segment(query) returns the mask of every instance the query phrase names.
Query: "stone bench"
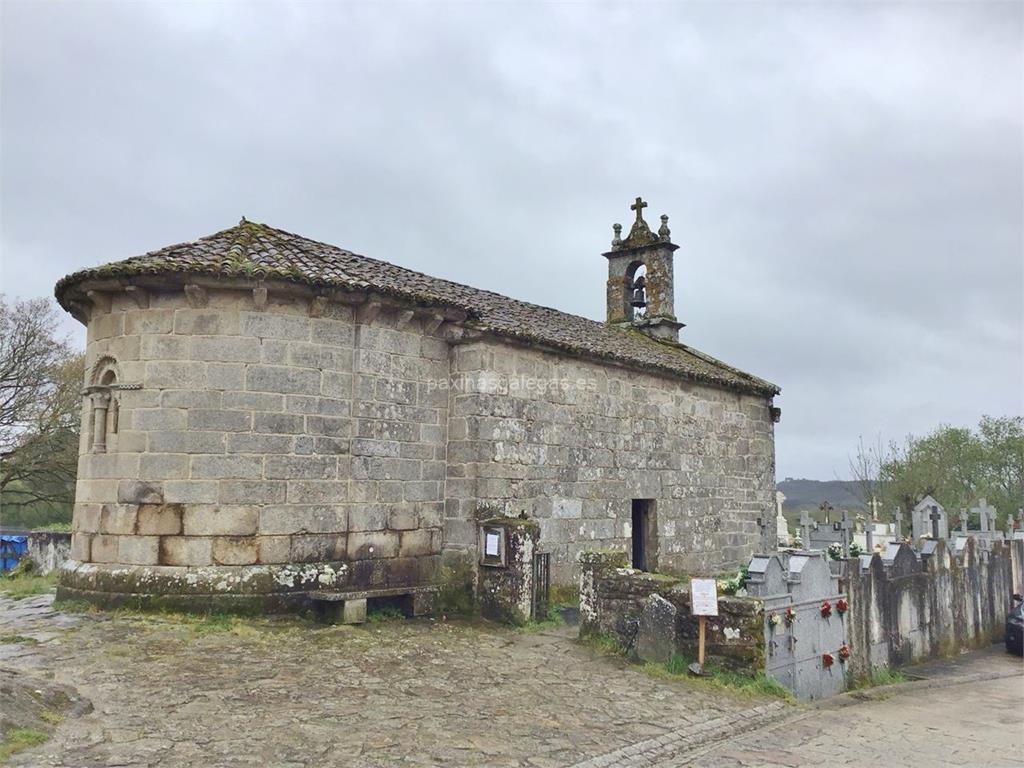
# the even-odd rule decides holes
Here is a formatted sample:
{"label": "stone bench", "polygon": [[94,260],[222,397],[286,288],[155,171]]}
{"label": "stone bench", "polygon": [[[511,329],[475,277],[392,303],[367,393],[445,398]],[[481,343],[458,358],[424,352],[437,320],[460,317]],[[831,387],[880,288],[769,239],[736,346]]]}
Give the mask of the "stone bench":
{"label": "stone bench", "polygon": [[350,590],[322,590],[310,594],[317,620],[327,623],[360,624],[366,621],[368,600],[377,598],[408,597],[410,606],[406,611],[407,615],[417,616],[428,615],[432,611],[434,598],[438,590],[437,585],[423,585],[389,588]]}

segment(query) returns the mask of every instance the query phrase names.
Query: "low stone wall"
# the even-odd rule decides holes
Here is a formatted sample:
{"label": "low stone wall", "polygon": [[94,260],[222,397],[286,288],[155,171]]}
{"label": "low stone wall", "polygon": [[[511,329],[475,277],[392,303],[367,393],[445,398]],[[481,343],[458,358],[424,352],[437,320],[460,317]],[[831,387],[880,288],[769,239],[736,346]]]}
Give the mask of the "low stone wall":
{"label": "low stone wall", "polygon": [[1024,560],[1024,541],[993,542],[990,548],[984,549],[971,537],[960,556],[953,556],[940,541],[933,554],[921,559],[908,545],[903,545],[884,561],[877,553],[865,567],[857,567],[853,560],[846,579],[850,605],[851,667],[854,674],[864,674],[881,667],[898,667],[932,657],[952,654],[967,648],[985,647],[1003,640],[1006,615],[1010,608],[1013,589],[1013,560]]}
{"label": "low stone wall", "polygon": [[64,562],[70,559],[71,547],[71,533],[59,531],[32,531],[28,537],[28,555],[35,563],[41,573],[46,574],[59,569]]}
{"label": "low stone wall", "polygon": [[[580,635],[611,635],[632,654],[645,661],[665,662],[674,655],[697,658],[699,618],[692,616],[688,580],[637,571],[627,566],[625,553],[586,552],[581,554],[580,613]],[[755,673],[764,671],[763,601],[755,598],[719,596],[719,616],[708,618],[705,639],[706,659],[730,668]]]}

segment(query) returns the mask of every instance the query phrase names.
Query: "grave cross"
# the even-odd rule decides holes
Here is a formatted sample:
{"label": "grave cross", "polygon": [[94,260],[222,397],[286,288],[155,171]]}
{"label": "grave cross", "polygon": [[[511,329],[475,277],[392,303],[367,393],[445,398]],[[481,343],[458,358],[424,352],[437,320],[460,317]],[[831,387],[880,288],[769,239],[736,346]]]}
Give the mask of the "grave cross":
{"label": "grave cross", "polygon": [[865,529],[865,542],[866,554],[870,555],[874,553],[874,544],[873,540],[874,530],[874,520],[870,521]]}
{"label": "grave cross", "polygon": [[848,511],[843,509],[841,519],[838,525],[840,531],[843,551],[843,559],[849,558],[850,532],[855,524],[849,517]]}
{"label": "grave cross", "polygon": [[824,523],[829,524],[831,521],[831,513],[834,508],[828,501],[823,501],[819,507],[819,510],[823,513],[824,517]]}
{"label": "grave cross", "polygon": [[642,221],[642,209],[648,207],[647,203],[642,201],[641,197],[637,197],[634,204],[630,205],[630,209],[636,211],[636,215],[637,221]]}
{"label": "grave cross", "polygon": [[1018,527],[1024,528],[1024,508],[1019,508],[1018,513],[1018,518],[1019,520]]}
{"label": "grave cross", "polygon": [[810,541],[810,531],[817,528],[817,522],[812,519],[805,509],[801,513],[800,524],[803,549],[808,550],[811,548]]}
{"label": "grave cross", "polygon": [[995,508],[989,506],[985,498],[980,498],[978,507],[972,508],[972,512],[978,512],[981,532],[986,533],[992,533],[994,530]]}
{"label": "grave cross", "polygon": [[933,504],[930,509],[929,519],[932,521],[932,537],[935,541],[939,539],[939,522],[941,518],[941,515],[937,506]]}
{"label": "grave cross", "polygon": [[902,540],[902,525],[903,513],[901,508],[897,506],[894,513],[895,529],[895,534],[897,541]]}
{"label": "grave cross", "polygon": [[968,531],[968,526],[969,516],[967,512],[966,508],[962,508],[959,515],[959,519],[961,524],[961,533],[966,535]]}

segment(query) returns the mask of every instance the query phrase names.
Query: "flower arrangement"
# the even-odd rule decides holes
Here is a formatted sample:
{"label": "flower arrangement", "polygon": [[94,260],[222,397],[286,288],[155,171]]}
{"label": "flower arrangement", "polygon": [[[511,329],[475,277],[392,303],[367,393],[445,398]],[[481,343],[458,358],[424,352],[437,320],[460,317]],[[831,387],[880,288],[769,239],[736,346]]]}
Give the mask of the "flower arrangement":
{"label": "flower arrangement", "polygon": [[838,649],[838,653],[841,663],[845,663],[849,659],[851,655],[851,651],[848,645],[845,643]]}
{"label": "flower arrangement", "polygon": [[837,561],[842,559],[842,545],[835,542],[828,545],[827,549],[827,553],[830,558]]}
{"label": "flower arrangement", "polygon": [[829,653],[824,653],[821,658],[824,669],[829,669],[833,665],[834,661],[834,657]]}
{"label": "flower arrangement", "polygon": [[739,593],[745,594],[745,585],[749,575],[747,566],[742,566],[733,577],[726,579],[717,579],[717,586],[720,593],[727,595],[736,595]]}
{"label": "flower arrangement", "polygon": [[850,556],[855,558],[860,556],[864,551],[859,544],[855,543],[850,543],[849,550]]}
{"label": "flower arrangement", "polygon": [[832,613],[832,606],[830,602],[826,600],[821,604],[820,611],[822,618],[829,618]]}
{"label": "flower arrangement", "polygon": [[796,619],[796,613],[794,607],[787,607],[784,613],[784,620],[787,627],[792,625]]}
{"label": "flower arrangement", "polygon": [[843,615],[848,611],[849,607],[848,603],[845,599],[841,598],[836,602],[836,608],[841,617]]}
{"label": "flower arrangement", "polygon": [[781,620],[777,612],[772,611],[769,616],[769,622],[770,626],[774,627],[778,626]]}

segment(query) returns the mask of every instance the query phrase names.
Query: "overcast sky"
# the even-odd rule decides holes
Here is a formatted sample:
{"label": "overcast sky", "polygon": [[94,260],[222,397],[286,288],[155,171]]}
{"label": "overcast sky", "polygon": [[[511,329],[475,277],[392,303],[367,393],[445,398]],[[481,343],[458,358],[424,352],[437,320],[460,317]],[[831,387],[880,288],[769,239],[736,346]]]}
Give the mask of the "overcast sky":
{"label": "overcast sky", "polygon": [[[628,224],[632,197],[649,199],[648,221],[669,213],[676,251],[676,304],[684,342],[781,385],[783,417],[777,429],[778,477],[844,478],[859,436],[897,438],[945,423],[969,425],[982,416],[1024,413],[1024,238],[1022,234],[1022,50],[1024,7],[1020,2],[557,4],[429,2],[325,3],[68,3],[3,1],[2,6],[2,291],[21,297],[51,295],[54,281],[71,271],[208,234],[246,217],[415,269],[597,319],[604,318],[606,251],[613,221]],[[66,330],[81,344],[85,333],[69,318]]]}

